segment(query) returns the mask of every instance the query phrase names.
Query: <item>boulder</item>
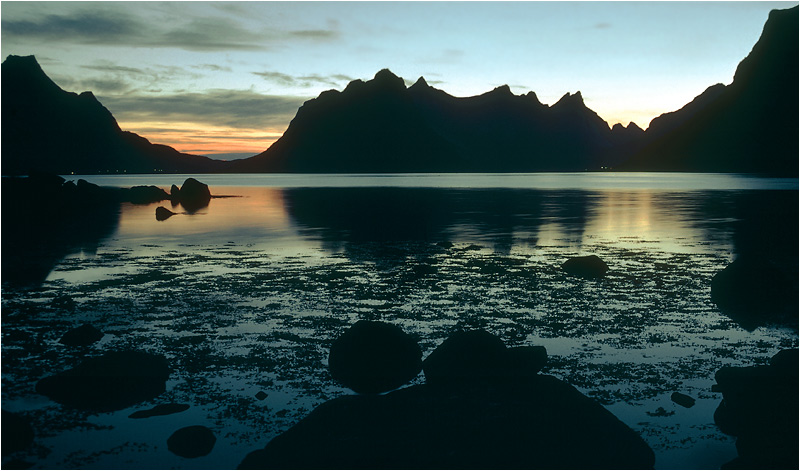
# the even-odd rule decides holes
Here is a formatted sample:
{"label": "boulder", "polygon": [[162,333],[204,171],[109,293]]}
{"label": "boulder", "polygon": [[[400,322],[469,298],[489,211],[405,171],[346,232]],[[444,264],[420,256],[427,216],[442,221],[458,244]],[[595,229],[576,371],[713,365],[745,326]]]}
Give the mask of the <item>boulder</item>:
{"label": "boulder", "polygon": [[333,342],[329,356],[329,367],[332,378],[356,392],[364,394],[379,393],[398,388],[418,375],[422,367],[421,352],[420,348],[414,339],[397,326],[383,322],[362,320],[357,322]]}
{"label": "boulder", "polygon": [[208,205],[211,198],[211,194],[208,185],[204,184],[193,178],[189,178],[185,180],[178,193],[180,204],[188,211],[194,211]]}
{"label": "boulder", "polygon": [[104,335],[102,332],[93,326],[88,324],[84,324],[76,328],[71,329],[64,334],[59,341],[62,344],[69,346],[87,346],[100,340]]}
{"label": "boulder", "polygon": [[507,348],[499,337],[483,330],[455,332],[430,354],[422,364],[427,384],[434,386],[456,387],[466,385],[502,381],[516,381],[536,375],[544,366],[547,360],[547,352],[543,346],[523,346]]}
{"label": "boulder", "polygon": [[473,330],[454,333],[444,341],[432,352],[428,356],[423,363],[423,369],[427,384],[436,386],[468,384],[483,381],[493,381],[503,374],[500,370],[506,354],[506,346],[500,338],[483,330]]}
{"label": "boulder", "polygon": [[547,352],[544,346],[519,346],[506,349],[504,364],[505,375],[509,377],[523,377],[535,375],[544,367],[547,361]]}
{"label": "boulder", "polygon": [[797,325],[797,288],[781,268],[769,261],[751,256],[741,256],[713,277],[711,283],[711,299],[723,313],[730,317],[746,330],[751,331],[760,326],[770,324]]}
{"label": "boulder", "polygon": [[180,194],[180,190],[178,186],[174,184],[172,184],[170,190],[170,195],[171,199],[177,199],[180,197],[179,192]]}
{"label": "boulder", "polygon": [[134,419],[139,419],[157,416],[170,415],[188,410],[190,406],[187,404],[169,403],[167,404],[160,404],[150,409],[137,411],[129,415],[128,417]]}
{"label": "boulder", "polygon": [[609,268],[607,264],[595,254],[587,256],[573,257],[564,262],[561,267],[563,271],[570,275],[585,278],[596,278],[603,277]]}
{"label": "boulder", "polygon": [[26,449],[32,444],[34,437],[34,431],[29,421],[24,417],[18,414],[2,410],[0,420],[1,424],[2,456]]}
{"label": "boulder", "polygon": [[739,457],[727,466],[733,468],[766,469],[798,469],[798,358],[798,349],[782,351],[775,355],[769,365],[746,367],[723,367],[715,374],[716,384],[714,390],[722,393],[723,399],[714,414],[714,420],[722,432],[737,437],[736,445]]}
{"label": "boulder", "polygon": [[36,392],[46,396],[56,402],[67,406],[89,411],[104,412],[119,410],[153,398],[165,391],[165,384],[170,372],[165,356],[135,351],[122,351],[107,353],[99,357],[87,359],[72,369],[41,379],[36,385]]}
{"label": "boulder", "polygon": [[263,449],[252,452],[240,463],[239,469],[648,469],[654,466],[654,454],[647,444],[633,431],[600,405],[571,386],[551,376],[537,375],[517,383],[485,384],[452,390],[423,385],[412,386],[382,395],[353,395],[340,397],[322,404],[289,430],[271,440]]}
{"label": "boulder", "polygon": [[695,404],[695,399],[687,395],[683,394],[679,392],[673,392],[671,396],[671,401],[681,406],[687,408],[692,408]]}
{"label": "boulder", "polygon": [[216,438],[214,434],[209,428],[199,425],[180,428],[170,436],[167,441],[168,450],[177,455],[186,458],[194,458],[208,455],[212,450],[216,442]]}
{"label": "boulder", "polygon": [[170,195],[164,190],[155,186],[135,186],[126,190],[124,199],[134,204],[148,204],[165,200],[170,198]]}
{"label": "boulder", "polygon": [[155,211],[156,220],[161,221],[163,221],[176,214],[170,210],[162,206],[159,206]]}

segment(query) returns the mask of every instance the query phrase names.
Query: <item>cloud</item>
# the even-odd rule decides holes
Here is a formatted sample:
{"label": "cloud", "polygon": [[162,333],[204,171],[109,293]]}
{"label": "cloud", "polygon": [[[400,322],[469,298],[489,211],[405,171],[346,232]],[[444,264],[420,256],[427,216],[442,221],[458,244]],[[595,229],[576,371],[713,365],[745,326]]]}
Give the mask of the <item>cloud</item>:
{"label": "cloud", "polygon": [[601,22],[594,25],[595,30],[596,29],[608,29],[612,27],[611,23],[605,22]]}
{"label": "cloud", "polygon": [[335,74],[326,76],[315,74],[300,76],[295,76],[273,71],[265,71],[263,72],[251,72],[254,74],[270,82],[281,85],[286,86],[308,88],[319,85],[323,85],[335,87],[342,85],[342,82],[348,82],[355,79],[342,74]]}
{"label": "cloud", "polygon": [[34,41],[42,43],[50,43],[158,48],[177,48],[190,51],[208,52],[230,50],[267,50],[279,44],[300,41],[330,41],[340,38],[336,23],[329,23],[328,27],[292,30],[283,30],[279,27],[250,29],[244,25],[252,22],[252,14],[236,18],[199,14],[201,7],[191,2],[163,5],[159,2],[136,3],[132,2],[97,2],[98,6],[89,11],[85,3],[56,2],[56,6],[50,7],[47,2],[10,2],[14,7],[3,8],[1,27],[3,41]]}
{"label": "cloud", "polygon": [[231,72],[233,68],[214,64],[200,64],[198,65],[191,66],[192,68],[202,70],[207,70],[217,72]]}
{"label": "cloud", "polygon": [[336,31],[331,30],[319,29],[313,30],[306,30],[290,31],[288,34],[293,37],[316,40],[322,40],[335,39],[339,37],[340,33]]}
{"label": "cloud", "polygon": [[26,20],[10,20],[5,16],[1,24],[4,36],[8,35],[45,40],[68,40],[91,44],[124,42],[129,38],[140,34],[145,25],[126,15],[115,12],[78,12],[71,15],[59,15],[51,14],[42,16],[38,21]]}
{"label": "cloud", "polygon": [[309,98],[292,96],[263,95],[250,91],[238,90],[213,90],[203,93],[185,93],[153,96],[141,95],[129,95],[101,97],[100,101],[121,121],[129,121],[192,122],[240,128],[273,128],[284,129],[295,115],[298,108]]}
{"label": "cloud", "polygon": [[264,49],[265,36],[245,29],[235,21],[223,18],[194,18],[187,25],[181,26],[163,33],[158,39],[158,43],[168,44],[170,46],[192,51],[246,50]]}

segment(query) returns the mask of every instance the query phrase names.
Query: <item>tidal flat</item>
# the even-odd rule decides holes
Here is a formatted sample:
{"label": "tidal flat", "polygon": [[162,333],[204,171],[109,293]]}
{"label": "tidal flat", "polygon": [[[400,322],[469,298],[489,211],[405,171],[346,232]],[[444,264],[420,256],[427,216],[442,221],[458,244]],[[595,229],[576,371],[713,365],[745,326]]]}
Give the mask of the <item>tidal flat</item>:
{"label": "tidal flat", "polygon": [[[562,379],[600,403],[645,439],[655,453],[657,469],[716,469],[736,456],[735,439],[719,431],[712,416],[722,397],[711,389],[720,367],[765,364],[778,350],[798,347],[797,329],[767,325],[748,332],[719,310],[710,298],[710,279],[744,250],[773,255],[789,264],[797,262],[797,193],[796,189],[689,188],[483,188],[338,188],[211,185],[212,193],[239,197],[212,200],[207,208],[156,222],[155,205],[123,204],[115,232],[59,259],[42,283],[32,287],[2,286],[2,409],[26,415],[37,434],[32,447],[10,457],[38,468],[145,469],[229,469],[327,400],[352,392],[331,380],[326,360],[332,341],[359,319],[389,321],[416,338],[425,356],[451,334],[459,330],[484,329],[500,337],[507,346],[539,345],[547,348],[548,362],[541,372]],[[164,395],[116,412],[91,413],[59,405],[34,392],[37,381],[102,353],[130,349],[163,354],[172,368]],[[168,451],[166,440],[176,429],[203,424],[215,433],[217,442],[209,455],[187,460]],[[559,268],[568,257],[594,253],[611,267],[604,278],[585,279],[568,276]],[[58,343],[65,331],[89,323],[105,334],[99,342],[85,347],[69,347]],[[130,413],[166,403],[189,404],[186,411],[144,419],[130,419]],[[681,407],[669,398],[676,391],[696,399],[692,408]],[[425,381],[421,373],[411,384]]]}

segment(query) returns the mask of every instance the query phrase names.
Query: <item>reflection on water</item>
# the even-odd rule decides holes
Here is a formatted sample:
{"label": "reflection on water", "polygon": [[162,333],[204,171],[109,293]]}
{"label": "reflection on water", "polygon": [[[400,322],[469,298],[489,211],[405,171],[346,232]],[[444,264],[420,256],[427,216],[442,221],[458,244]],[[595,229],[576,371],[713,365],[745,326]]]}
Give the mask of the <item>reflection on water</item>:
{"label": "reflection on water", "polygon": [[[711,391],[714,372],[724,365],[748,365],[765,361],[781,348],[797,347],[797,331],[764,327],[748,333],[718,311],[709,296],[709,279],[740,253],[758,253],[797,272],[797,180],[746,179],[738,176],[655,175],[647,188],[645,175],[588,174],[584,175],[473,176],[199,176],[218,197],[193,215],[172,207],[178,214],[162,222],[155,219],[156,205],[123,204],[113,226],[92,242],[93,253],[74,254],[50,263],[51,275],[34,291],[3,289],[3,408],[25,412],[49,431],[39,442],[49,453],[25,458],[43,467],[233,469],[246,454],[303,418],[314,406],[345,392],[327,374],[326,361],[330,341],[358,319],[381,319],[398,325],[418,338],[423,351],[428,354],[457,328],[484,328],[500,336],[507,345],[544,345],[550,356],[544,372],[562,378],[604,405],[635,430],[656,450],[658,468],[717,468],[737,454],[732,441],[713,426],[713,413],[722,396]],[[191,404],[189,411],[152,420],[152,426],[126,418],[134,409],[91,416],[68,412],[30,392],[44,371],[66,370],[84,355],[131,347],[166,355],[174,371],[162,401]],[[219,439],[213,453],[188,462],[170,454],[163,443],[175,429],[196,423],[210,425]],[[597,253],[611,268],[606,278],[593,281],[568,278],[558,267],[568,256]],[[64,331],[89,322],[107,334],[100,343],[81,352],[57,344]],[[122,186],[181,183],[185,176],[90,177],[96,183]],[[668,398],[677,390],[698,400],[692,409],[677,408]],[[50,302],[61,294],[72,297],[76,307],[68,313]],[[254,399],[260,390],[268,394],[266,399]]]}

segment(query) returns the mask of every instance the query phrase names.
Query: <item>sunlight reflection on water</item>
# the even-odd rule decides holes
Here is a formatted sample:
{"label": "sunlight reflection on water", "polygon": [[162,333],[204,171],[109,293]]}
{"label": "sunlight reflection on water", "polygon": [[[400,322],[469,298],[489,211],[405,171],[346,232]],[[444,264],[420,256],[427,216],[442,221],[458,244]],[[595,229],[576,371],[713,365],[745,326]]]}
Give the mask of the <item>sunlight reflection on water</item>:
{"label": "sunlight reflection on water", "polygon": [[[32,345],[56,345],[62,331],[87,321],[110,333],[96,349],[113,349],[131,345],[167,355],[176,370],[170,380],[169,399],[192,404],[192,412],[158,419],[159,435],[150,439],[139,424],[126,419],[132,409],[89,419],[114,430],[68,429],[44,440],[56,450],[41,463],[43,467],[116,467],[123,460],[113,454],[90,453],[91,437],[104,434],[103,444],[147,442],[141,449],[131,446],[118,453],[135,468],[190,467],[197,469],[235,467],[242,456],[295,423],[313,407],[344,391],[327,376],[326,353],[331,340],[358,319],[383,319],[415,335],[427,354],[455,329],[481,327],[498,334],[508,345],[544,345],[551,356],[544,372],[562,378],[605,405],[644,437],[656,451],[658,468],[716,468],[736,455],[732,440],[716,430],[711,415],[721,396],[710,391],[714,372],[723,365],[745,365],[764,361],[779,349],[798,345],[796,332],[770,327],[747,333],[719,312],[709,298],[709,280],[739,252],[759,251],[797,262],[797,224],[789,215],[797,215],[797,180],[761,179],[730,175],[621,174],[317,176],[313,175],[197,175],[219,197],[192,215],[166,202],[144,205],[123,204],[115,233],[97,244],[97,250],[70,255],[59,262],[39,291],[4,294],[4,316],[25,318]],[[27,395],[42,371],[61,370],[74,363],[69,355],[21,356],[17,379],[4,388],[4,405],[16,410],[47,408],[47,402],[32,403]],[[163,438],[188,421],[214,424],[220,451],[187,464],[164,451]],[[612,267],[605,279],[589,281],[566,277],[558,267],[568,256],[596,253]],[[186,176],[86,177],[102,186],[179,185]],[[692,411],[677,409],[668,397],[677,390],[699,399]],[[78,306],[69,316],[48,304],[63,292],[73,297]],[[164,205],[179,214],[157,222],[155,208]],[[675,414],[664,417],[649,415],[659,407]],[[262,403],[252,398],[260,389],[270,393]],[[76,458],[70,454],[77,443],[87,448]],[[4,338],[4,354],[18,347]]]}

